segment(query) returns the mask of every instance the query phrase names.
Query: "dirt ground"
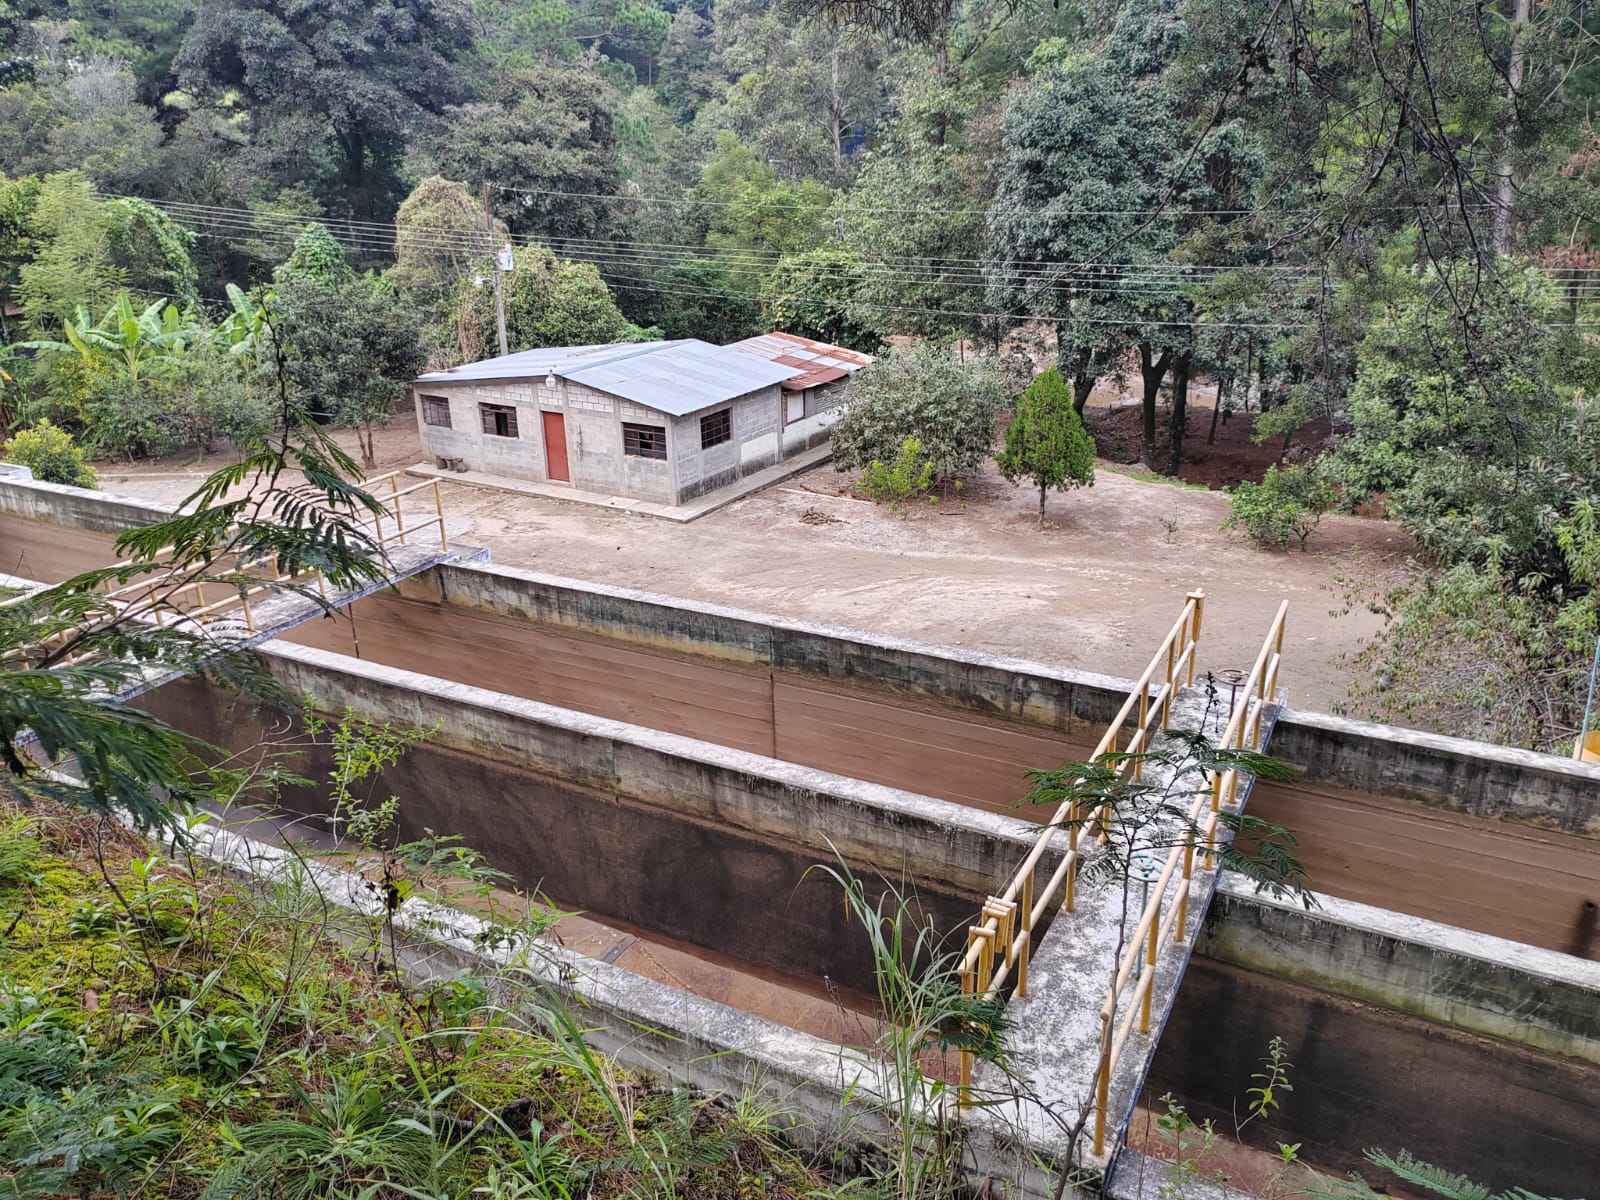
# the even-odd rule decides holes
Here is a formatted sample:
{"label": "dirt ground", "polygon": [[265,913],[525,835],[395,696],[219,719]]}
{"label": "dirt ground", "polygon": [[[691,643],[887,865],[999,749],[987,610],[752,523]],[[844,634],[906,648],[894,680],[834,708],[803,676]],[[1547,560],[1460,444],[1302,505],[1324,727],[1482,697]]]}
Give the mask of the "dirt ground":
{"label": "dirt ground", "polygon": [[[1093,488],[1049,496],[1045,528],[1037,525],[1037,493],[985,474],[950,501],[900,512],[852,496],[849,477],[822,465],[686,525],[577,503],[547,501],[454,484],[446,485],[446,513],[469,521],[456,540],[488,548],[497,563],[1122,676],[1138,674],[1174,619],[1189,588],[1201,587],[1207,594],[1200,666],[1248,668],[1281,598],[1291,604],[1283,677],[1295,708],[1326,710],[1350,690],[1341,660],[1377,628],[1366,612],[1335,618],[1340,594],[1330,586],[1339,574],[1368,574],[1403,562],[1410,543],[1396,527],[1378,521],[1329,516],[1311,540],[1311,552],[1262,550],[1219,527],[1227,514],[1226,495],[1132,477],[1102,465]],[[101,468],[103,489],[175,502],[225,458],[188,456],[156,463]],[[414,425],[396,425],[378,434],[379,470],[407,466],[424,459]]]}

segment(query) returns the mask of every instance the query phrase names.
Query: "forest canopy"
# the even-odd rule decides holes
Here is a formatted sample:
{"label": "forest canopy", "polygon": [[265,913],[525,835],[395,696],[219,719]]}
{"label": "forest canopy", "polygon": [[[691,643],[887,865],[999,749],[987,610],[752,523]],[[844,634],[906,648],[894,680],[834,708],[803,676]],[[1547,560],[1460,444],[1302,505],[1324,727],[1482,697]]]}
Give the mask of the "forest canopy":
{"label": "forest canopy", "polygon": [[[519,345],[667,336],[729,341],[775,327],[868,350],[907,340],[1052,360],[1078,413],[1098,382],[1113,381],[1141,402],[1140,454],[1153,470],[1179,471],[1195,383],[1215,389],[1218,408],[1253,408],[1256,436],[1289,442],[1312,419],[1327,422],[1333,445],[1316,470],[1344,506],[1378,506],[1400,521],[1463,595],[1508,594],[1532,617],[1499,636],[1518,664],[1516,696],[1484,695],[1471,668],[1441,722],[1548,741],[1569,725],[1580,648],[1594,636],[1596,225],[1596,18],[1591,7],[1463,0],[752,0],[70,0],[0,6],[0,315],[6,347],[0,403],[7,434],[46,418],[99,454],[145,454],[231,436],[262,419],[256,389],[280,306],[285,334],[336,313],[326,360],[353,367],[354,396],[322,411],[365,428],[387,419],[409,363],[444,365],[492,352],[491,256],[510,246],[508,335]],[[1430,625],[1430,645],[1462,645],[1483,633],[1437,596],[1413,591],[1372,602]],[[1393,678],[1417,655],[1394,649]],[[1387,698],[1427,710],[1436,696]]]}

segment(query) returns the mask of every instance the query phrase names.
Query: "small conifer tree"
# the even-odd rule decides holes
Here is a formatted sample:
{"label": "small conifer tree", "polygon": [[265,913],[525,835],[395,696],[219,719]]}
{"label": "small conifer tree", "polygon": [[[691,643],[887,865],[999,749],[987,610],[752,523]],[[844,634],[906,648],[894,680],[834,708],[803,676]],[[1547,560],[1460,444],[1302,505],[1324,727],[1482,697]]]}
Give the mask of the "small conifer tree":
{"label": "small conifer tree", "polygon": [[1057,368],[1051,366],[1030,385],[1019,400],[1015,418],[1006,430],[1004,449],[997,459],[1002,475],[1012,482],[1028,477],[1039,489],[1039,521],[1043,526],[1047,491],[1053,489],[1064,491],[1077,486],[1093,486],[1096,446],[1073,405],[1071,390]]}

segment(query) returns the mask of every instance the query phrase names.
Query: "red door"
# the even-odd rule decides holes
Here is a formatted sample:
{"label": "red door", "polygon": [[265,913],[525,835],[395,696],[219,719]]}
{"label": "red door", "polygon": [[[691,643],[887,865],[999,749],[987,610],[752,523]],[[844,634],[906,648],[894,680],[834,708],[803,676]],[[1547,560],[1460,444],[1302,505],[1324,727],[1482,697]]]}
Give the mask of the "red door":
{"label": "red door", "polygon": [[570,481],[570,476],[563,414],[545,411],[541,415],[547,462],[547,479],[554,481]]}

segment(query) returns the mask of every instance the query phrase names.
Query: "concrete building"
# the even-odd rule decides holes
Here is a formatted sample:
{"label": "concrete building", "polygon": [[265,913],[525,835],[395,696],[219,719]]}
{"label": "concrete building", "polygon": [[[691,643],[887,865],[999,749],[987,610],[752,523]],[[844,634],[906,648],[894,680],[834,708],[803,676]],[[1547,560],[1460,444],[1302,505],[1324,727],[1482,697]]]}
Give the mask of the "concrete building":
{"label": "concrete building", "polygon": [[577,489],[671,505],[684,503],[770,466],[812,443],[785,437],[785,380],[806,375],[806,369],[693,339],[671,341],[534,349],[432,373],[417,379],[411,389],[425,449],[441,465],[540,482],[569,483]]}
{"label": "concrete building", "polygon": [[830,427],[836,419],[850,374],[873,361],[871,355],[779,331],[775,331],[736,342],[727,347],[794,369],[799,373],[781,383],[784,401],[783,449],[786,456],[828,441]]}

